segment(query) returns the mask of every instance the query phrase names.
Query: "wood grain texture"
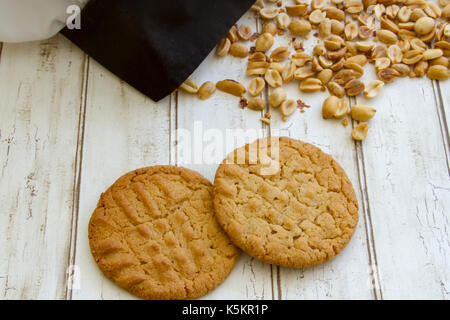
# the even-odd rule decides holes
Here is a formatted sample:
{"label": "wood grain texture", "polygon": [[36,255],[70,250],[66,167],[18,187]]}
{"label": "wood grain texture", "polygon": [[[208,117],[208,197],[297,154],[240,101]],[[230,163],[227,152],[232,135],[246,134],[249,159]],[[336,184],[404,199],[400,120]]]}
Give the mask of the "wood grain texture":
{"label": "wood grain texture", "polygon": [[[375,297],[373,289],[370,285],[370,262],[368,250],[368,227],[364,219],[364,213],[362,189],[358,173],[357,156],[354,143],[350,137],[351,127],[343,127],[340,120],[323,120],[321,114],[322,103],[327,96],[328,92],[304,93],[299,90],[299,80],[293,80],[292,82],[284,85],[288,98],[294,100],[301,99],[310,106],[302,114],[298,109],[285,123],[282,119],[279,108],[269,108],[272,115],[270,129],[272,135],[282,135],[308,142],[320,148],[325,152],[330,154],[343,167],[354,187],[360,207],[360,219],[354,235],[347,247],[333,260],[312,268],[301,269],[277,268],[277,299],[349,299],[353,298],[370,299]],[[290,50],[294,51],[290,37],[277,37],[272,50],[280,46],[289,46]],[[311,36],[308,40],[297,38],[297,41],[304,41],[305,52],[311,53],[317,39]],[[273,89],[268,89],[269,96]]]}
{"label": "wood grain texture", "polygon": [[[177,94],[176,107],[177,118],[176,129],[180,130],[180,136],[177,142],[178,149],[176,161],[177,165],[183,166],[198,171],[208,179],[213,182],[217,167],[227,154],[236,148],[265,135],[266,131],[261,121],[262,113],[239,107],[239,98],[217,90],[215,94],[208,100],[199,100],[196,95],[191,95],[181,91]],[[271,266],[256,260],[243,253],[240,259],[232,273],[224,283],[211,293],[203,298],[207,299],[272,299],[272,289]],[[244,75],[248,59],[239,59],[231,56],[217,57],[213,51],[198,68],[191,77],[200,85],[205,81],[211,81],[215,82],[226,79],[233,79],[242,83],[247,89],[250,79]],[[182,150],[185,145],[182,134],[183,132],[190,133],[192,149],[191,156],[183,155]],[[256,32],[256,20],[253,14],[248,13],[238,21],[239,25],[244,23],[252,27]],[[227,132],[232,132],[244,139],[231,141],[232,134],[227,136]],[[249,129],[248,134],[239,131]],[[211,149],[217,149],[216,153]]]}
{"label": "wood grain texture", "polygon": [[2,204],[2,213],[0,217],[0,272],[1,280],[0,299],[59,299],[64,298],[69,240],[73,202],[75,159],[80,102],[83,74],[83,53],[62,37],[58,36],[46,41],[23,44],[3,44],[0,67],[0,200]]}
{"label": "wood grain texture", "polygon": [[[382,292],[385,299],[408,298],[435,299],[448,299],[449,290],[448,267],[450,255],[448,224],[448,213],[450,209],[450,183],[446,155],[446,148],[443,137],[445,129],[439,125],[439,99],[433,90],[432,82],[426,78],[414,79],[405,78],[386,85],[380,96],[370,102],[360,97],[355,102],[373,105],[377,110],[376,116],[370,123],[371,127],[368,137],[361,145],[361,159],[366,177],[370,216],[373,226]],[[364,77],[370,77],[369,73]]]}
{"label": "wood grain texture", "polygon": [[84,141],[82,147],[83,158],[80,176],[80,188],[77,236],[75,242],[70,245],[75,248],[74,264],[78,267],[80,278],[78,289],[75,285],[68,293],[68,298],[77,299],[129,299],[134,297],[111,282],[102,275],[91,255],[88,241],[87,228],[90,217],[95,208],[100,195],[104,191],[117,179],[122,175],[134,169],[153,165],[169,163],[169,97],[156,104],[113,75],[95,62],[90,60],[85,105],[86,111],[84,127]]}

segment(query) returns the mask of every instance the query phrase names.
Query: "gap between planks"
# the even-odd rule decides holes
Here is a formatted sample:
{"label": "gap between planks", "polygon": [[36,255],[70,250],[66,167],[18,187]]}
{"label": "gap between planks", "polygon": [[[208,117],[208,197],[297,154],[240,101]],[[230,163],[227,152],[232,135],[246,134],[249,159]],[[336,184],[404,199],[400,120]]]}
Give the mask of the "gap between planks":
{"label": "gap between planks", "polygon": [[74,177],[73,184],[72,211],[69,250],[69,254],[67,262],[65,284],[66,282],[65,299],[68,300],[72,300],[72,295],[73,277],[71,273],[75,271],[70,267],[76,265],[76,254],[79,214],[81,177],[82,169],[83,152],[85,131],[86,113],[87,98],[90,58],[86,53],[84,56],[82,84],[80,95],[80,104],[78,124],[78,136],[75,154]]}
{"label": "gap between planks", "polygon": [[446,157],[446,161],[448,172],[450,178],[450,140],[448,123],[444,107],[444,102],[442,97],[442,93],[439,81],[433,80],[435,81],[431,81],[432,86],[434,95],[438,118],[443,142],[443,146]]}

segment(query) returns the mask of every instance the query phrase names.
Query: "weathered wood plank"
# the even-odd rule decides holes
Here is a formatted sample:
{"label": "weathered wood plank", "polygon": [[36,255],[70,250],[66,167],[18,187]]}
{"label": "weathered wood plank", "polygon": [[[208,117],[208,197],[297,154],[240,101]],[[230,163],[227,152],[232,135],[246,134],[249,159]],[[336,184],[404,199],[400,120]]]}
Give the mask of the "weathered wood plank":
{"label": "weathered wood plank", "polygon": [[81,91],[84,74],[83,64],[84,54],[60,35],[49,40],[23,44],[4,44],[1,55],[0,74],[0,197],[3,210],[0,219],[0,299],[64,299],[68,251],[73,203],[72,198]]}
{"label": "weathered wood plank", "polygon": [[84,142],[82,147],[83,159],[81,170],[77,236],[76,242],[71,244],[75,249],[75,256],[74,263],[78,268],[80,277],[78,288],[75,284],[72,291],[68,293],[68,298],[79,299],[130,299],[134,297],[118,287],[104,277],[91,256],[88,241],[88,223],[91,215],[96,206],[100,194],[110,186],[117,178],[129,171],[146,166],[169,163],[169,116],[170,110],[169,106],[170,96],[158,103],[153,102],[110,73],[94,61],[90,59],[89,75],[86,99],[86,113],[84,127]]}
{"label": "weathered wood plank", "polygon": [[[347,173],[354,187],[360,205],[358,226],[350,243],[338,256],[331,261],[315,267],[304,269],[277,268],[277,299],[347,299],[354,298],[367,299],[374,298],[374,292],[370,282],[370,274],[368,248],[367,226],[364,219],[362,189],[358,174],[357,157],[354,144],[350,136],[351,128],[342,126],[339,120],[323,120],[321,114],[323,100],[328,96],[328,92],[304,93],[299,90],[299,81],[294,79],[291,83],[283,85],[287,93],[288,99],[301,99],[310,106],[303,114],[298,110],[285,122],[283,122],[279,108],[270,108],[272,116],[270,129],[272,135],[284,135],[310,143],[320,148],[334,157],[341,165]],[[273,49],[283,45],[289,46],[291,51],[295,50],[291,42],[291,37],[277,37]],[[303,42],[305,51],[310,53],[317,40],[315,37],[311,37]],[[273,90],[269,88],[269,94]],[[299,37],[297,41],[303,40]]]}
{"label": "weathered wood plank", "polygon": [[[438,104],[439,98],[434,95],[432,84],[427,78],[415,79],[397,79],[394,83],[386,85],[380,96],[371,101],[358,97],[357,102],[373,105],[377,110],[376,117],[370,121],[371,128],[367,139],[361,144],[362,160],[367,182],[367,196],[369,200],[370,219],[374,230],[378,268],[380,273],[383,298],[392,299],[402,298],[449,299],[449,271],[448,267],[450,256],[448,224],[448,213],[450,209],[450,184],[445,143],[441,129],[438,111],[440,107]],[[367,77],[374,77],[368,73]]]}
{"label": "weathered wood plank", "polygon": [[[209,99],[203,101],[194,96],[180,91],[178,95],[177,114],[177,128],[183,132],[190,133],[193,146],[191,156],[183,156],[181,149],[185,147],[183,139],[178,140],[177,164],[186,167],[196,170],[205,176],[209,181],[214,181],[215,172],[218,165],[228,153],[236,148],[265,135],[266,133],[260,120],[262,113],[240,108],[238,98],[222,92],[218,91]],[[229,277],[221,286],[205,297],[205,299],[272,299],[272,289],[271,266],[256,260],[243,253],[241,258]],[[244,75],[248,59],[239,59],[231,56],[217,57],[213,51],[191,76],[200,85],[205,81],[211,81],[215,82],[226,79],[233,79],[240,82],[248,87],[250,79]],[[238,21],[239,26],[244,23],[250,26],[256,31],[256,20],[252,13],[248,13]],[[235,133],[245,139],[228,145],[226,144],[227,132]],[[217,149],[217,153],[209,152],[214,145]],[[244,131],[240,135],[238,130],[249,130],[247,137]],[[203,147],[199,144],[202,140]],[[200,152],[204,152],[203,157]]]}

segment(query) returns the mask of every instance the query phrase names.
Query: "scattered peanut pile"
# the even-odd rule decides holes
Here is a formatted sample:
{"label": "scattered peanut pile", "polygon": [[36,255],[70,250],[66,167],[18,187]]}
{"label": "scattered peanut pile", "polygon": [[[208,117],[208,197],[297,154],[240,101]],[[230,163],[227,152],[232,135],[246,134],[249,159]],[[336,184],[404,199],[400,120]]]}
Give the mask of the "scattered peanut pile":
{"label": "scattered peanut pile", "polygon": [[[299,81],[299,90],[303,92],[329,91],[330,95],[323,103],[322,114],[324,119],[333,118],[341,119],[350,114],[358,123],[351,133],[354,140],[366,139],[369,127],[368,122],[376,113],[375,108],[364,105],[354,105],[350,110],[345,96],[357,96],[362,93],[367,98],[373,98],[379,94],[383,86],[399,77],[427,77],[434,80],[447,80],[450,76],[449,66],[450,48],[450,0],[439,0],[438,4],[421,0],[332,0],[312,0],[309,5],[305,0],[291,0],[290,5],[278,0],[259,0],[250,8],[263,19],[262,33],[256,33],[247,25],[233,26],[217,46],[216,55],[223,56],[229,54],[235,57],[248,59],[246,75],[253,77],[247,90],[240,82],[228,79],[216,83],[206,82],[199,88],[190,77],[180,88],[189,93],[197,94],[200,99],[208,99],[217,89],[241,98],[240,106],[260,111],[266,109],[266,101],[259,97],[266,85],[273,88],[267,100],[273,108],[279,108],[285,122],[299,107],[304,113],[305,104],[300,100],[288,99],[282,85],[295,79]],[[291,44],[295,51],[291,52],[289,46],[281,46],[272,50],[269,56],[265,53],[273,48],[274,37],[289,33],[293,36]],[[368,62],[373,64],[379,79],[365,85],[360,79],[364,73],[363,66]],[[297,37],[307,39],[311,31],[320,41],[314,46],[312,56],[304,51],[302,41],[298,42]],[[260,120],[270,125],[270,113]],[[247,40],[255,43],[250,49],[245,45]],[[243,94],[247,92],[252,98],[248,101]],[[348,120],[344,119],[342,123],[346,127]]]}

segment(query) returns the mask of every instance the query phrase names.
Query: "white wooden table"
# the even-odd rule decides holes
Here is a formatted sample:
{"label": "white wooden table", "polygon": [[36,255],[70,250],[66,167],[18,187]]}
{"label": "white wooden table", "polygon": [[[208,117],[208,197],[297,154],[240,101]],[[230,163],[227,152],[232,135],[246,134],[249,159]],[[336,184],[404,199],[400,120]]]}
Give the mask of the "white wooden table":
{"label": "white wooden table", "polygon": [[[174,93],[158,103],[153,102],[110,73],[63,37],[58,36],[46,41],[22,44],[2,44],[0,61],[0,299],[122,299],[135,298],[103,277],[90,255],[87,234],[88,221],[100,194],[121,175],[136,168],[159,164],[174,164],[193,168],[212,181],[217,165],[182,163],[176,150],[178,128],[192,130],[196,124],[208,129],[255,128],[264,136],[277,132],[315,144],[333,156],[345,169],[355,188],[360,206],[360,219],[355,235],[345,250],[332,261],[309,269],[286,269],[260,262],[244,254],[227,280],[205,299],[388,299],[403,298],[448,299],[450,295],[450,178],[449,122],[450,118],[450,81],[440,83],[428,80],[404,78],[386,86],[380,96],[369,102],[359,97],[349,103],[366,102],[377,108],[368,137],[363,143],[353,141],[350,136],[354,122],[345,128],[338,120],[322,120],[321,105],[327,93],[301,94],[294,82],[286,86],[289,97],[302,99],[312,106],[303,113],[298,112],[286,122],[282,122],[278,111],[273,111],[271,126],[263,125],[260,119],[263,113],[238,108],[238,99],[218,91],[211,99],[203,101],[182,92]],[[246,60],[230,57],[218,58],[212,53],[195,72],[193,78],[200,84],[207,80],[217,81],[232,77],[248,86],[249,80],[245,75]],[[258,29],[258,21],[248,13],[239,21]],[[367,66],[364,80],[374,78],[371,66]],[[278,45],[291,39],[278,39]]]}

